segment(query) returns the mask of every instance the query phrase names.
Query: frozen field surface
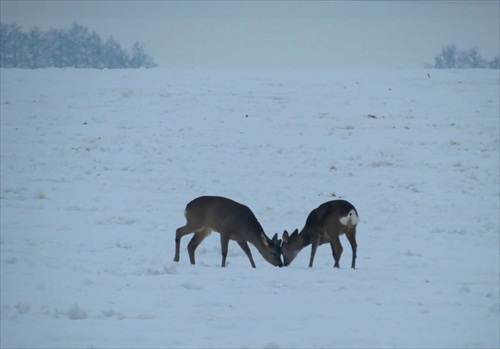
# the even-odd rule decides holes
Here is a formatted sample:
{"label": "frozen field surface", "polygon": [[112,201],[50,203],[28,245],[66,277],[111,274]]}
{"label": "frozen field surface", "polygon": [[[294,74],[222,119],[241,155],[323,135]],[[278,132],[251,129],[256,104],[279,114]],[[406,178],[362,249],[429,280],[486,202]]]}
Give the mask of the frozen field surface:
{"label": "frozen field surface", "polygon": [[[490,70],[339,70],[325,71],[263,70],[256,71],[140,70],[45,70],[1,70],[1,348],[84,348],[134,347],[139,348],[291,348],[374,347],[499,348],[499,199],[499,71]],[[175,230],[185,224],[184,209],[187,202],[200,195],[223,195],[250,206],[269,236],[303,227],[308,213],[322,203],[339,197],[350,201],[359,211],[357,270],[350,270],[351,249],[343,236],[344,255],[335,271],[329,245],[319,247],[313,268],[307,268],[310,248],[305,248],[288,268],[271,267],[253,247],[255,270],[235,241],[230,243],[227,268],[221,268],[219,233],[212,233],[197,250],[197,265],[190,266],[186,248],[190,235],[182,239],[180,263],[173,263]]]}

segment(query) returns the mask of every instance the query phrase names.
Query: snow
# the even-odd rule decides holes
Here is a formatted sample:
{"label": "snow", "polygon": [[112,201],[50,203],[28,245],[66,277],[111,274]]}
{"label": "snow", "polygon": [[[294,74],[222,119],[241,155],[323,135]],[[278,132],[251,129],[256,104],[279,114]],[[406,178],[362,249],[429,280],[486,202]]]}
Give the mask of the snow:
{"label": "snow", "polygon": [[[371,347],[499,347],[499,230],[499,74],[492,70],[161,70],[4,70],[1,74],[1,347],[101,348],[110,347],[232,347],[236,348]],[[351,249],[345,247],[340,269],[334,269],[329,245],[319,247],[313,268],[307,268],[310,248],[305,248],[288,268],[277,268],[267,263],[252,246],[256,270],[235,242],[230,242],[226,269],[221,267],[219,235],[214,232],[197,248],[197,265],[190,266],[186,248],[190,235],[182,239],[180,263],[173,262],[175,230],[185,224],[184,209],[189,200],[202,195],[221,195],[250,206],[269,236],[302,227],[309,212],[322,203],[339,197],[350,201],[359,212],[357,270],[350,270]]]}

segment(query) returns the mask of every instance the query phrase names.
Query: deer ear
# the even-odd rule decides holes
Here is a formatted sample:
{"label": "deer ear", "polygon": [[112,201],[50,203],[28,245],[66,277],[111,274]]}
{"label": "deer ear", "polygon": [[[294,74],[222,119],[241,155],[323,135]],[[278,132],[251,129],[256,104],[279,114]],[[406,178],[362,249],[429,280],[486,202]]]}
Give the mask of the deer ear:
{"label": "deer ear", "polygon": [[292,232],[292,236],[294,236],[298,235],[298,229],[295,229],[293,233]]}
{"label": "deer ear", "polygon": [[272,241],[275,245],[278,240],[278,235],[276,232],[272,239]]}
{"label": "deer ear", "polygon": [[266,247],[267,245],[268,247],[268,243],[267,238],[264,233],[261,233],[261,237],[262,241]]}
{"label": "deer ear", "polygon": [[285,230],[282,236],[283,242],[286,242],[284,243],[288,242],[289,236],[288,232]]}

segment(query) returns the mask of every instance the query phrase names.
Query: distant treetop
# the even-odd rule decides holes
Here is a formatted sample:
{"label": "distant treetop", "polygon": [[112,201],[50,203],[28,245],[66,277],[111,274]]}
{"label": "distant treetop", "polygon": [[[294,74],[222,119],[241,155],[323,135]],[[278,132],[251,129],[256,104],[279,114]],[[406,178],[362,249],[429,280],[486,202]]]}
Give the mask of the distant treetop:
{"label": "distant treetop", "polygon": [[122,49],[120,44],[112,37],[104,41],[94,32],[90,33],[87,27],[75,23],[69,30],[51,29],[44,31],[37,27],[30,28],[28,32],[24,32],[21,26],[14,24],[1,24],[0,39],[1,43],[0,52],[0,68],[25,68],[32,69],[53,67],[62,68],[66,67],[103,69],[104,68],[116,69],[131,68],[151,68],[157,66],[152,57],[146,54],[144,50],[144,44],[137,42],[132,46],[130,53]]}
{"label": "distant treetop", "polygon": [[498,55],[491,61],[485,60],[479,53],[478,49],[474,48],[464,51],[459,51],[455,45],[450,45],[443,47],[441,53],[435,57],[435,63],[433,68],[442,69],[457,69],[480,68],[500,69],[500,59]]}

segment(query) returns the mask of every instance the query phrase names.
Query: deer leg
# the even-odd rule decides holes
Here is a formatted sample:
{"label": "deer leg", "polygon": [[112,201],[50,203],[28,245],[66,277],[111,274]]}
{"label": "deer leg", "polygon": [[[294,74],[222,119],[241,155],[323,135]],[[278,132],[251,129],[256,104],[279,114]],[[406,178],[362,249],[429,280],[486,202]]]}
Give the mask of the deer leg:
{"label": "deer leg", "polygon": [[334,261],[334,267],[336,267],[337,263],[337,258],[334,245],[333,242],[330,242],[332,253],[332,254]]}
{"label": "deer leg", "polygon": [[223,234],[222,232],[220,233],[221,237],[221,246],[222,258],[222,262],[221,266],[224,267],[225,267],[226,259],[228,251],[229,238],[229,234]]}
{"label": "deer leg", "polygon": [[313,238],[311,246],[311,253],[309,265],[310,269],[313,265],[313,261],[314,261],[315,254],[320,243],[320,237],[318,234],[317,237]]}
{"label": "deer leg", "polygon": [[347,238],[350,243],[352,250],[352,261],[351,268],[354,269],[355,269],[355,264],[357,256],[357,250],[356,233],[355,226],[354,229],[352,232],[346,233],[346,236]]}
{"label": "deer leg", "polygon": [[176,230],[175,243],[175,252],[174,261],[177,262],[179,261],[180,253],[180,241],[182,237],[193,232],[196,230],[191,228],[188,224],[185,226],[181,227]]}
{"label": "deer leg", "polygon": [[339,236],[338,236],[332,240],[331,243],[332,252],[334,260],[334,268],[340,268],[339,265],[340,258],[342,254],[343,250],[343,248],[340,242]]}
{"label": "deer leg", "polygon": [[238,241],[239,246],[241,247],[247,256],[253,268],[256,268],[256,266],[253,259],[250,248],[249,247],[247,242],[245,241]]}
{"label": "deer leg", "polygon": [[195,265],[195,251],[196,249],[203,240],[210,234],[211,230],[207,228],[195,233],[193,237],[188,244],[188,247],[187,247],[190,260],[191,264]]}

